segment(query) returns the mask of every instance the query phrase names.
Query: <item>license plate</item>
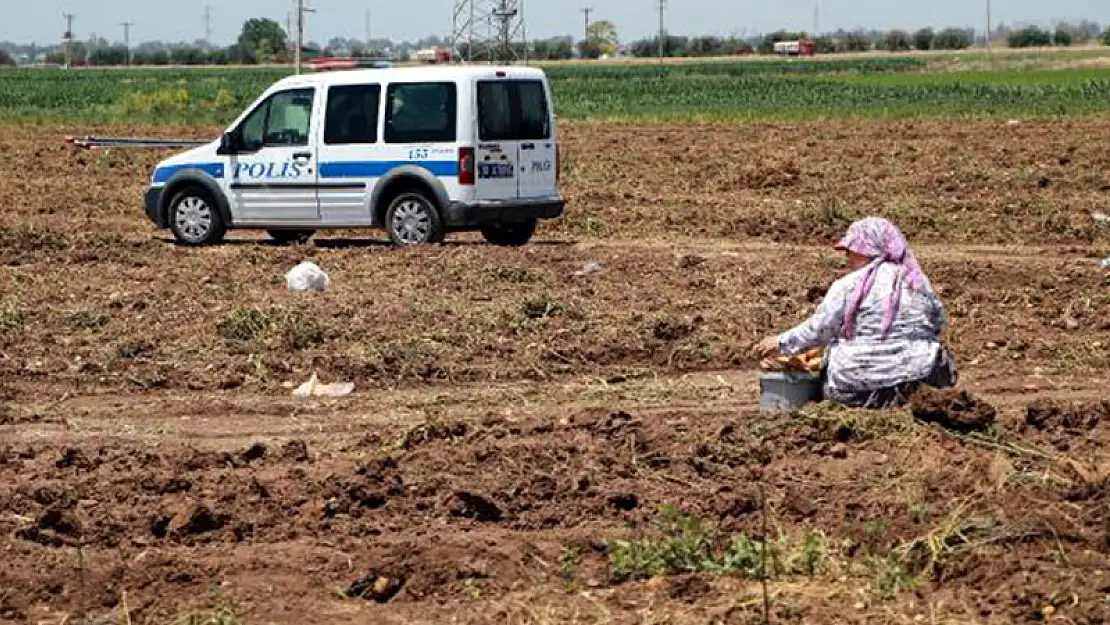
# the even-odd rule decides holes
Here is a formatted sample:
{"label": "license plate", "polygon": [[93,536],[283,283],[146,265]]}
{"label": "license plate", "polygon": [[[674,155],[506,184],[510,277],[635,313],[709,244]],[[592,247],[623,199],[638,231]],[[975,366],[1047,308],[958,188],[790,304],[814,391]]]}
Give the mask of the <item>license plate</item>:
{"label": "license plate", "polygon": [[478,174],[479,178],[484,178],[488,179],[495,178],[512,178],[514,173],[514,168],[512,164],[508,163],[478,163]]}

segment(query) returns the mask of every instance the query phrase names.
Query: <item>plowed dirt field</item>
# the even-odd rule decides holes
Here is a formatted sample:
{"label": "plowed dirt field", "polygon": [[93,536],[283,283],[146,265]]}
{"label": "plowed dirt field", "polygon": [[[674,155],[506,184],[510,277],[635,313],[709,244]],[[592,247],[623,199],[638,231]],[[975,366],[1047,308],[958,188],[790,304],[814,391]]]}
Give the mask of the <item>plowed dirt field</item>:
{"label": "plowed dirt field", "polygon": [[[1109,255],[1110,157],[1105,148],[1110,118],[1051,121],[867,122],[731,127],[566,127],[562,178],[569,211],[525,248],[499,250],[468,234],[428,249],[392,250],[379,232],[326,232],[304,245],[278,246],[256,233],[233,232],[226,245],[181,249],[146,222],[139,203],[157,152],[85,152],[65,145],[66,127],[6,127],[0,139],[0,621],[18,623],[761,623],[926,623],[1105,622],[1110,616],[1110,277],[1097,261]],[[856,216],[889,215],[905,230],[952,317],[947,339],[959,362],[962,386],[989,407],[924,397],[910,411],[868,413],[817,406],[793,417],[759,413],[754,341],[803,320],[844,267],[828,245]],[[305,258],[326,269],[334,285],[327,293],[288,293],[283,274]],[[313,375],[357,384],[355,394],[341,399],[295,399],[290,389]],[[157,128],[95,128],[97,134],[157,134]],[[966,413],[984,417],[968,430],[945,429]]]}

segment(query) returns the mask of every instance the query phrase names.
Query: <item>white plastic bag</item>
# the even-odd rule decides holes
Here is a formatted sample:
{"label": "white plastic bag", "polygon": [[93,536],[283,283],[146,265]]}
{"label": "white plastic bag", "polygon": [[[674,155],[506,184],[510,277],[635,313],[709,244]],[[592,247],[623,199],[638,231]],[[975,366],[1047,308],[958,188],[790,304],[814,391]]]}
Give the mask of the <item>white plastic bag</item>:
{"label": "white plastic bag", "polygon": [[325,291],[330,285],[330,280],[325,272],[312,262],[304,261],[288,272],[287,276],[287,286],[289,290],[296,291],[306,291],[310,290],[319,291]]}
{"label": "white plastic bag", "polygon": [[314,373],[310,379],[293,391],[293,395],[299,397],[343,397],[352,393],[354,389],[354,384],[349,382],[343,383],[321,384],[319,381],[318,376]]}

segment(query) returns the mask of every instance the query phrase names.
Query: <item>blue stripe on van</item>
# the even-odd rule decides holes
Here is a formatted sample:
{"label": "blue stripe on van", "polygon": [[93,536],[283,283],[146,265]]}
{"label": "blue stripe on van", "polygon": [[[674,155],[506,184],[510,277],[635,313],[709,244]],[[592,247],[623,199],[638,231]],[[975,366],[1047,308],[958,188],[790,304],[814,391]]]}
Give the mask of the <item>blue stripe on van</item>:
{"label": "blue stripe on van", "polygon": [[321,163],[319,167],[319,174],[321,178],[375,178],[384,176],[390,171],[400,166],[411,165],[423,168],[435,176],[457,176],[459,172],[458,162],[454,160],[446,160],[442,161],[367,161],[329,162]]}
{"label": "blue stripe on van", "polygon": [[166,182],[180,171],[191,169],[199,170],[216,179],[222,179],[224,176],[224,165],[221,163],[192,163],[162,167],[156,169],[153,176],[153,183],[157,184]]}

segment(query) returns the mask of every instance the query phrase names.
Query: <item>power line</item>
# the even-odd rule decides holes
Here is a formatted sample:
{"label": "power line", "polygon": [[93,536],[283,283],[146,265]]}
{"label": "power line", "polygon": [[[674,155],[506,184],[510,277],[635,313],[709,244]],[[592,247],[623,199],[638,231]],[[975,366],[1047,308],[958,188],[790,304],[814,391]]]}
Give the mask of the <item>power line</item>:
{"label": "power line", "polygon": [[126,65],[130,66],[131,62],[130,33],[130,28],[134,26],[134,22],[121,22],[120,24],[124,29],[124,42],[126,58]]}

